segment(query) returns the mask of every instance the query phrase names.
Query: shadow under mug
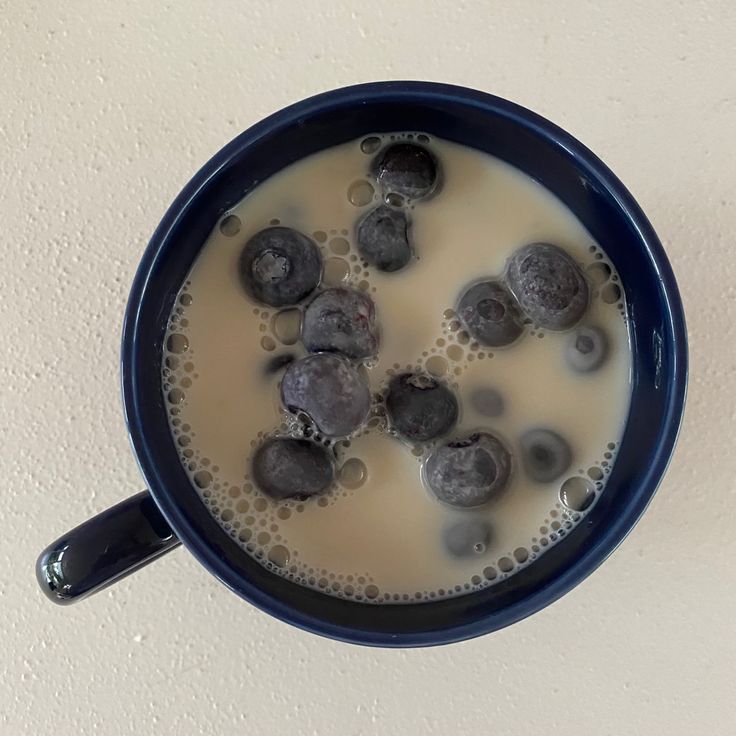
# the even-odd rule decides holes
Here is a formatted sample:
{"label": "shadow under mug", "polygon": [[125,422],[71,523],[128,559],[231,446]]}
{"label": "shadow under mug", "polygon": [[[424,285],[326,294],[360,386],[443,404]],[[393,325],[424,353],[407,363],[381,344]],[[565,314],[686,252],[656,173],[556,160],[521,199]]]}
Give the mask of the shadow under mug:
{"label": "shadow under mug", "polygon": [[[312,97],[276,113],[247,130],[217,153],[191,180],[169,208],[146,249],[133,283],[126,311],[121,356],[123,400],[132,446],[149,489],[82,524],[49,546],[38,559],[36,573],[44,592],[57,603],[68,603],[101,589],[182,543],[202,565],[238,595],[272,615],[306,630],[348,642],[391,647],[427,646],[462,640],[500,629],[549,605],[585,578],[617,547],[644,511],[664,473],[675,443],[686,399],[687,347],[683,310],[674,276],[655,232],[628,190],[594,154],[556,125],[515,104],[481,92],[450,85],[419,82],[382,82],[343,88]],[[575,214],[615,264],[626,292],[633,355],[631,410],[606,491],[583,522],[527,568],[494,586],[454,598],[413,604],[370,604],[336,598],[299,585],[268,571],[243,551],[219,526],[197,495],[181,465],[169,428],[160,381],[163,341],[169,315],[178,290],[219,217],[262,181],[303,157],[373,132],[418,130],[489,153],[517,167],[551,191]]]}

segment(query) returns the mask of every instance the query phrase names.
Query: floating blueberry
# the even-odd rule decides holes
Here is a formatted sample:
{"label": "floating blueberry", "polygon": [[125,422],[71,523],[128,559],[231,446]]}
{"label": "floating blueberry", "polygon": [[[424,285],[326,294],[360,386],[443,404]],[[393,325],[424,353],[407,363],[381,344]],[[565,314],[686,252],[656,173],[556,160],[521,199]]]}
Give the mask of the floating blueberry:
{"label": "floating blueberry", "polygon": [[313,241],[303,234],[293,229],[279,226],[267,228],[256,233],[246,244],[240,256],[239,267],[242,285],[247,293],[256,301],[275,307],[279,307],[296,304],[310,294],[318,285],[321,277],[322,261],[319,249]]}
{"label": "floating blueberry", "polygon": [[484,281],[475,284],[466,289],[460,298],[457,309],[458,316],[470,334],[481,344],[492,347],[501,347],[514,342],[523,332],[522,318],[511,294],[502,283],[491,281]]}
{"label": "floating blueberry", "polygon": [[450,431],[458,418],[458,403],[453,393],[446,385],[429,376],[422,374],[405,373],[395,376],[390,381],[386,398],[386,410],[392,427],[400,435],[408,440],[422,442],[438,437]]}
{"label": "floating blueberry", "polygon": [[356,235],[357,246],[360,253],[367,262],[379,270],[387,272],[397,271],[407,265],[411,259],[412,253],[408,233],[409,224],[405,212],[382,205],[370,212],[358,223]]}
{"label": "floating blueberry", "polygon": [[386,192],[397,193],[409,199],[419,199],[428,195],[435,188],[438,178],[438,166],[435,158],[427,149],[412,143],[396,143],[390,145],[380,152],[373,163],[373,170],[376,177]]}
{"label": "floating blueberry", "polygon": [[482,555],[486,550],[491,537],[490,527],[487,522],[480,519],[465,519],[449,523],[443,530],[443,539],[445,547],[452,556],[462,558]]}
{"label": "floating blueberry", "polygon": [[532,480],[542,483],[550,482],[561,476],[569,467],[572,461],[572,453],[569,445],[565,439],[552,430],[539,428],[527,431],[522,436],[520,440],[522,455],[522,463],[525,471]]}
{"label": "floating blueberry", "polygon": [[352,289],[340,288],[332,288],[322,292],[311,301],[305,310],[302,327],[302,338],[304,345],[309,352],[338,352],[354,360],[364,359],[376,355],[379,340],[378,331],[375,321],[375,309],[372,300],[366,295]]}
{"label": "floating blueberry", "polygon": [[476,432],[464,438],[441,445],[429,457],[425,466],[425,478],[430,490],[441,501],[454,506],[468,508],[484,504],[500,494],[507,486],[511,470],[511,456],[505,445],[495,436],[487,432]]}
{"label": "floating blueberry", "polygon": [[510,288],[526,315],[541,327],[556,331],[566,330],[575,325],[583,316],[588,306],[589,290],[583,274],[573,260],[561,249],[554,245],[538,243],[522,247],[510,258],[507,268],[507,279]]}
{"label": "floating blueberry", "polygon": [[573,370],[579,373],[585,373],[593,371],[600,367],[606,359],[608,352],[608,340],[603,330],[597,327],[579,327],[568,339],[565,346],[565,356],[568,366]]}
{"label": "floating blueberry", "polygon": [[328,489],[332,483],[334,475],[334,467],[328,451],[323,447],[307,440],[297,439],[289,437],[274,437],[266,440],[257,450],[252,461],[252,476],[257,486],[263,493],[276,500],[291,498],[305,499],[322,493]]}
{"label": "floating blueberry", "polygon": [[345,437],[359,429],[368,416],[371,406],[371,394],[367,383],[359,371],[344,358],[328,353],[319,353],[290,364],[284,374],[281,386],[281,395],[284,406],[293,413],[303,412],[312,420],[319,431],[329,437]]}

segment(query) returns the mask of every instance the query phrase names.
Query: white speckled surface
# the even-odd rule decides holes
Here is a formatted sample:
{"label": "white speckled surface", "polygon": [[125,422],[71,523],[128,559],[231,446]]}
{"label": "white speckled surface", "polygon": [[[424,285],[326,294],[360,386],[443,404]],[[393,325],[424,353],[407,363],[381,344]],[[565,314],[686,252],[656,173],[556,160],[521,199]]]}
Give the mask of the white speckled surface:
{"label": "white speckled surface", "polygon": [[[730,441],[736,409],[735,279],[736,187],[736,10],[731,2],[613,3],[573,2],[289,2],[92,2],[2,4],[0,15],[0,204],[3,262],[0,270],[1,408],[0,435],[4,525],[0,537],[2,652],[0,659],[0,734],[341,734],[606,734],[732,735],[736,654],[733,513],[736,464]],[[32,562],[45,544],[81,520],[139,489],[142,484],[126,437],[118,390],[118,343],[126,294],[143,247],[169,202],[199,165],[239,131],[280,106],[320,90],[374,78],[424,78],[455,82],[492,91],[535,109],[564,126],[603,157],[638,197],[666,245],[682,286],[691,337],[690,401],[681,441],[667,478],[642,522],[604,567],[559,603],[503,632],[464,644],[428,651],[375,651],[333,643],[292,629],[254,610],[223,588],[181,550],[77,607],[62,609],[50,605],[36,588]]]}

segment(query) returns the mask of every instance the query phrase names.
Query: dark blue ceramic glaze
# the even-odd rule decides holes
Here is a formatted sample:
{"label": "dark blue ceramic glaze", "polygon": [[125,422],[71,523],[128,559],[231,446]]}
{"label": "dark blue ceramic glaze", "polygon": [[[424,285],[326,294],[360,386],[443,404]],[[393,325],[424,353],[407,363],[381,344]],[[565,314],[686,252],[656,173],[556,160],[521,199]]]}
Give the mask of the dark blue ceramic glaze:
{"label": "dark blue ceramic glaze", "polygon": [[161,515],[150,494],[144,491],[122,502],[80,525],[61,537],[42,552],[36,566],[37,579],[42,588],[54,602],[64,605],[77,601],[100,590],[134,572],[179,545],[179,540]]}
{"label": "dark blue ceramic glaze", "polygon": [[[554,124],[519,106],[494,96],[454,86],[416,82],[389,82],[355,86],[322,94],[288,107],[247,130],[214,156],[194,177],[168,210],[145,252],[133,285],[126,314],[122,348],[122,377],[124,404],[131,441],[152,496],[171,529],[203,565],[237,594],[272,615],[309,631],[353,643],[397,647],[428,646],[463,640],[500,629],[549,605],[589,575],[619,544],[643,513],[664,473],[674,446],[684,408],[687,373],[687,351],[684,315],[674,276],[655,232],[629,192],[595,155]],[[247,555],[224,532],[202,504],[182,468],[169,431],[160,382],[162,346],[168,318],[176,293],[219,216],[264,179],[303,157],[374,131],[418,130],[485,151],[516,166],[549,189],[573,211],[608,254],[620,274],[627,295],[633,351],[632,400],[629,418],[607,489],[585,521],[529,567],[491,588],[453,599],[409,605],[371,605],[334,598],[297,585],[271,573]],[[79,528],[78,545],[82,552],[92,527],[110,521],[94,519]],[[104,576],[110,561],[96,561]]]}

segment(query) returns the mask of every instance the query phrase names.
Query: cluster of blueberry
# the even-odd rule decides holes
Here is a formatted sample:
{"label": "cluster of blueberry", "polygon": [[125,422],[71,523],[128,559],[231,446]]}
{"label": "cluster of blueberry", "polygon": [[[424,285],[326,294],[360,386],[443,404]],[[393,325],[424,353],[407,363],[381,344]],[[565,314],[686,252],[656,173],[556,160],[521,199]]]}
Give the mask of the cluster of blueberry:
{"label": "cluster of blueberry", "polygon": [[[587,282],[577,264],[560,247],[544,243],[535,243],[520,248],[509,258],[503,278],[477,281],[463,291],[457,304],[457,315],[467,331],[480,345],[497,348],[510,345],[520,339],[528,323],[552,331],[570,331],[579,323],[587,310],[590,296]],[[442,446],[429,457],[425,466],[425,478],[428,485],[440,499],[455,506],[474,507],[485,503],[505,490],[510,474],[510,454],[501,440],[488,432],[478,432]],[[526,475],[534,482],[549,483],[563,476],[572,463],[572,451],[567,441],[556,432],[547,428],[536,428],[523,434],[520,440],[521,460]],[[577,373],[587,373],[601,367],[609,350],[605,334],[599,327],[583,326],[571,332],[565,346],[565,358],[569,367]],[[445,530],[445,544],[454,555],[466,556],[484,549],[491,531],[485,522],[470,518],[451,525]]]}
{"label": "cluster of blueberry", "polygon": [[370,265],[381,271],[394,272],[404,268],[411,260],[413,252],[409,236],[410,222],[402,206],[411,201],[426,199],[436,192],[440,180],[438,161],[425,147],[406,142],[391,144],[373,160],[371,170],[385,203],[370,211],[359,223],[356,229],[356,239],[359,252]]}
{"label": "cluster of blueberry", "polygon": [[[482,280],[471,285],[461,295],[457,309],[459,318],[475,340],[487,347],[501,347],[509,345],[521,337],[527,323],[552,331],[567,331],[578,324],[586,312],[590,296],[587,282],[577,264],[559,247],[545,243],[534,243],[518,249],[509,260],[503,277],[497,280]],[[602,329],[595,327],[581,327],[572,333],[566,346],[566,361],[575,372],[585,373],[596,369],[604,362],[607,350],[607,341]]]}
{"label": "cluster of blueberry", "polygon": [[[323,263],[318,246],[307,236],[289,227],[277,226],[261,230],[246,243],[240,258],[240,277],[245,291],[257,302],[278,308],[305,303],[300,338],[309,355],[285,365],[280,394],[284,409],[304,422],[304,437],[272,436],[258,447],[252,461],[252,477],[262,492],[275,499],[306,498],[324,493],[334,484],[334,454],[312,436],[316,434],[329,440],[350,437],[364,425],[374,407],[363,364],[377,355],[380,342],[373,301],[366,294],[345,287],[319,289]],[[521,247],[509,260],[503,278],[476,281],[461,293],[456,313],[467,331],[480,345],[502,348],[522,337],[527,324],[554,331],[569,331],[581,321],[590,299],[587,281],[574,261],[557,246],[539,243]],[[371,170],[384,202],[356,223],[356,244],[363,258],[377,270],[392,272],[406,267],[414,252],[409,237],[410,224],[404,204],[434,195],[441,181],[439,162],[429,150],[412,142],[392,143],[374,157]],[[422,467],[426,486],[440,501],[464,509],[481,506],[502,493],[508,485],[512,466],[510,450],[500,438],[485,430],[437,444]],[[417,371],[392,376],[381,402],[392,433],[415,445],[439,440],[451,432],[459,415],[458,400],[449,386],[434,377]],[[547,428],[527,432],[520,440],[523,469],[533,481],[548,483],[565,474],[573,457],[566,440]],[[602,364],[607,350],[605,334],[597,327],[584,327],[572,332],[566,348],[567,362],[574,371],[589,372]],[[453,555],[471,555],[487,542],[489,531],[486,523],[471,519],[447,527],[444,543]]]}
{"label": "cluster of blueberry", "polygon": [[[347,438],[362,427],[372,410],[372,397],[361,363],[378,355],[379,337],[373,301],[366,295],[350,288],[324,288],[309,300],[302,313],[301,340],[309,355],[301,360],[287,363],[281,383],[281,399],[285,410],[304,420],[307,428],[328,439]],[[356,225],[357,248],[367,263],[381,271],[396,271],[410,263],[413,252],[409,240],[409,223],[402,204],[432,195],[437,185],[439,169],[434,156],[423,146],[398,142],[381,151],[373,160],[372,173],[387,203],[371,211]],[[238,265],[244,290],[257,302],[278,308],[297,305],[312,295],[320,284],[323,266],[319,247],[307,236],[289,227],[277,226],[261,230],[246,243]],[[334,483],[333,457],[322,444],[303,438],[279,436],[268,439],[256,451],[252,465],[253,478],[263,492],[275,499],[305,498],[325,492]],[[430,378],[406,376],[393,380],[386,405],[396,431],[408,439],[423,441],[448,432],[458,414],[457,401],[449,389]]]}

